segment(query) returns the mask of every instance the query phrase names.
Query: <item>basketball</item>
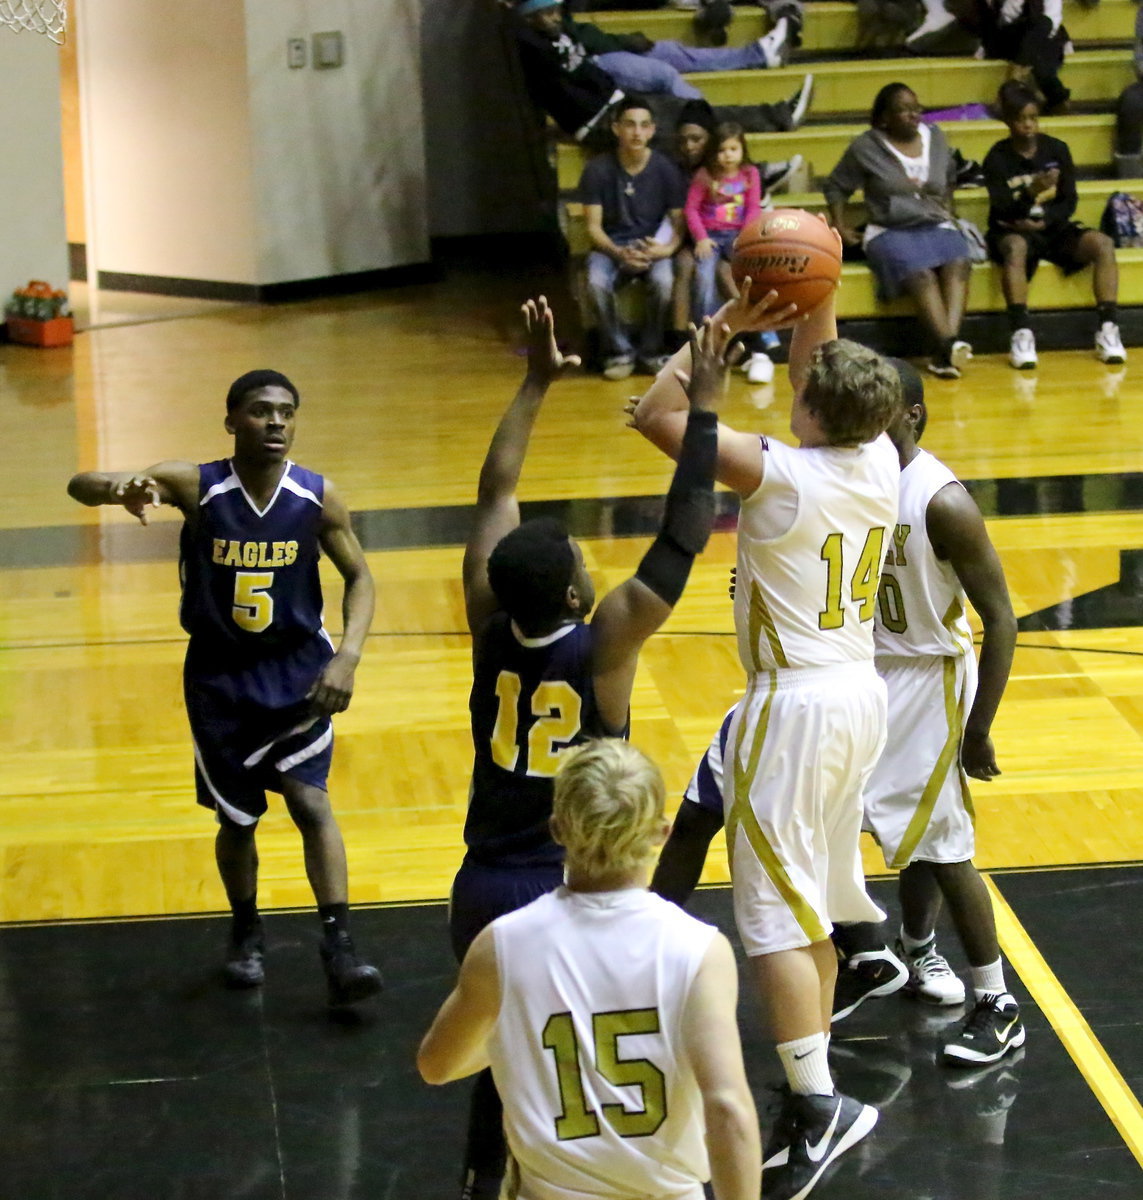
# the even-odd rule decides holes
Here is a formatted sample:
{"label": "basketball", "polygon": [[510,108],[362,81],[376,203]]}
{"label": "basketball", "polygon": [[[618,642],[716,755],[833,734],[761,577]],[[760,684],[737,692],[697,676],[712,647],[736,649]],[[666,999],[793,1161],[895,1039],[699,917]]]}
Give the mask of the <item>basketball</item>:
{"label": "basketball", "polygon": [[770,290],[778,293],[775,309],[794,303],[799,316],[805,315],[822,302],[837,285],[842,267],[841,250],[836,233],[818,217],[802,210],[777,209],[766,212],[744,226],[735,241],[731,261],[733,279],[740,286],[745,278],[751,279],[750,301],[757,304]]}

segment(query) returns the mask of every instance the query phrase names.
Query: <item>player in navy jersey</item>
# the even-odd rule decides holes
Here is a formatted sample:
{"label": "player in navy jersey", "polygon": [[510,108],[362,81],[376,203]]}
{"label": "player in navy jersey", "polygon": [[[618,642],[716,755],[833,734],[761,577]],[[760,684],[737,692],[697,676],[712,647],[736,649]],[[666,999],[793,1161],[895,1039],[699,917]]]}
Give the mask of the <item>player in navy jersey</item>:
{"label": "player in navy jersey", "polygon": [[[626,735],[630,698],[640,646],[665,620],[680,597],[694,557],[706,543],[714,518],[713,485],[717,420],[712,406],[721,394],[727,360],[723,341],[709,326],[693,338],[686,441],[668,495],[662,529],[633,576],[603,598],[589,624],[596,594],[580,548],[558,521],[544,518],[521,523],[516,489],[533,426],[549,385],[579,359],[562,357],[556,345],[552,315],[543,297],[523,307],[529,342],[527,370],[522,385],[499,423],[481,471],[475,523],[464,553],[463,579],[467,617],[474,644],[474,679],[470,699],[474,765],[465,837],[467,852],[451,891],[450,926],[454,951],[461,960],[478,932],[497,917],[521,907],[563,883],[563,852],[549,829],[556,769],[568,748],[594,737]],[[472,1102],[462,1196],[474,1200],[498,1196],[505,1160],[501,1105],[488,1070],[478,1076]]]}
{"label": "player in navy jersey", "polygon": [[[168,460],[139,473],[86,472],[72,477],[68,493],[85,505],[119,504],[146,525],[148,507],[171,504],[184,514],[180,546],[181,622],[190,637],[184,667],[184,694],[193,738],[197,800],[217,814],[216,860],[233,914],[224,972],[230,986],[253,987],[263,983],[264,936],[257,908],[256,825],[266,809],[266,789],[281,793],[302,837],[306,869],[323,924],[321,953],[333,1006],[352,1003],[381,990],[381,974],[358,958],[348,928],[348,887],[344,843],[330,805],[326,781],[332,753],[332,714],[347,709],[374,606],[373,581],[344,505],[330,482],[288,460],[300,398],[294,385],[279,372],[260,370],[241,376],[229,389],[225,426],[234,439],[233,457],[203,465]],[[318,560],[324,550],[344,579],[344,631],[337,651],[323,626]]]}

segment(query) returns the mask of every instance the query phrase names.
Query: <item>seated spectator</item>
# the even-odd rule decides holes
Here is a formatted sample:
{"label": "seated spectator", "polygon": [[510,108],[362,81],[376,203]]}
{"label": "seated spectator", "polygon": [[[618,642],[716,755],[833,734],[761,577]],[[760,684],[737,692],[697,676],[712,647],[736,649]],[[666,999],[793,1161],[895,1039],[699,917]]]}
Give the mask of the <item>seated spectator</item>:
{"label": "seated spectator", "polygon": [[[684,210],[687,226],[693,240],[692,320],[700,326],[704,317],[713,315],[721,306],[720,286],[732,296],[737,296],[738,290],[727,270],[735,241],[743,226],[761,216],[763,193],[759,169],[751,163],[742,127],[731,122],[718,125],[707,143],[702,163],[692,176]],[[752,337],[749,343],[751,353],[747,370],[750,383],[771,383],[774,373],[773,362],[765,352],[764,345]],[[777,336],[770,333],[771,345],[777,345]]]}
{"label": "seated spectator", "polygon": [[[676,113],[673,147],[675,160],[689,181],[701,166],[719,120],[741,124],[747,131],[764,131],[775,127],[768,123],[779,118],[790,123],[776,128],[796,128],[803,118],[812,94],[813,76],[807,74],[797,95],[790,101],[782,101],[775,105],[721,106],[716,110],[705,100],[686,101]],[[691,245],[684,243],[675,257],[675,282],[672,302],[671,349],[676,349],[687,342],[687,330],[692,318],[692,294],[694,275],[694,258]],[[763,207],[770,207],[772,191],[783,187],[804,164],[803,156],[797,153],[791,159],[759,164]],[[720,258],[717,269],[718,294],[724,299],[737,295],[728,260]],[[764,382],[765,365],[751,353],[742,363],[749,376],[753,366],[755,378],[750,382]],[[756,336],[758,352],[776,348],[780,343],[778,336],[770,332]],[[660,105],[655,105],[656,119],[662,125],[658,112]]]}
{"label": "seated spectator", "polygon": [[1125,362],[1125,353],[1117,324],[1117,266],[1112,239],[1073,220],[1077,199],[1074,165],[1066,142],[1038,132],[1039,107],[1035,92],[1019,82],[1009,81],[1000,88],[999,107],[1011,136],[994,144],[982,164],[990,203],[987,239],[991,256],[1002,267],[1002,282],[1011,329],[1010,365],[1021,370],[1037,366],[1035,340],[1028,318],[1028,283],[1042,258],[1071,274],[1091,264],[1099,326],[1095,336],[1095,353],[1100,360],[1113,365]]}
{"label": "seated spectator", "polygon": [[1133,64],[1137,79],[1121,93],[1117,108],[1115,154],[1116,173],[1119,178],[1143,178],[1143,3],[1137,9],[1135,24],[1135,37]]}
{"label": "seated spectator", "polygon": [[616,88],[637,93],[667,93],[683,99],[701,98],[701,92],[683,78],[681,73],[775,67],[779,65],[789,23],[782,19],[768,34],[744,47],[724,48],[692,48],[672,40],[653,41],[639,33],[614,35],[588,23],[576,23],[565,13],[562,0],[519,0],[514,11],[520,19],[514,30],[529,91],[566,131],[573,132],[539,96],[555,88],[552,76],[578,75],[588,59],[609,77]]}
{"label": "seated spectator", "polygon": [[[599,328],[605,378],[616,380],[628,377],[636,369],[654,374],[662,364],[665,349],[664,340],[673,287],[672,257],[680,245],[685,182],[674,162],[649,146],[656,130],[650,110],[642,97],[629,96],[618,105],[612,125],[618,148],[589,160],[579,183],[588,234],[594,248],[587,257],[587,294]],[[643,280],[646,293],[642,326],[636,347],[618,315],[615,292],[620,286],[635,280]]]}
{"label": "seated spectator", "polygon": [[[861,245],[878,282],[879,296],[886,301],[908,293],[934,346],[928,369],[940,378],[958,378],[962,367],[972,356],[971,347],[958,337],[966,306],[971,266],[967,242],[952,222],[950,199],[957,169],[941,129],[923,123],[916,95],[904,83],[891,83],[879,90],[870,114],[870,129],[853,140],[823,186],[833,223],[847,246]],[[870,220],[862,237],[846,222],[845,205],[849,197],[861,188]]]}

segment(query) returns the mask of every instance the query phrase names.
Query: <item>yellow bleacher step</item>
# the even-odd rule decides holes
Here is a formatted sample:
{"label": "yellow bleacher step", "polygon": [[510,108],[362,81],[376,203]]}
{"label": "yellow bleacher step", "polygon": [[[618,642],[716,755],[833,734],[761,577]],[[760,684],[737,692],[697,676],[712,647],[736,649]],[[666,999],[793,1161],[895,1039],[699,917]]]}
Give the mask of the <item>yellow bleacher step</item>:
{"label": "yellow bleacher step", "polygon": [[[756,161],[779,161],[801,152],[817,177],[829,174],[851,141],[869,126],[863,124],[810,126],[788,133],[747,134],[751,157]],[[1115,117],[1109,113],[1046,118],[1041,123],[1042,131],[1067,142],[1076,165],[1082,167],[1107,166],[1111,161]],[[1000,121],[960,121],[943,123],[941,127],[951,144],[967,157],[980,161],[995,142],[1007,135],[1007,128]],[[589,153],[580,144],[561,142],[556,145],[556,160],[559,189],[564,192],[574,191]]]}
{"label": "yellow bleacher step", "polygon": [[[876,299],[874,278],[866,265],[859,263],[845,265],[838,293],[837,313],[841,318],[908,316],[915,312],[910,300],[901,299],[885,305]],[[1060,268],[1044,263],[1030,282],[1029,306],[1034,309],[1080,309],[1093,307],[1091,272],[1086,270],[1065,277]],[[1000,271],[990,263],[978,263],[973,266],[968,303],[968,312],[1004,312],[1006,307],[1001,288]],[[1119,271],[1119,303],[1125,306],[1143,303],[1143,249],[1121,249],[1116,252]]]}
{"label": "yellow bleacher step", "polygon": [[[1092,9],[1071,0],[1064,5],[1064,23],[1075,44],[1132,39],[1136,9],[1135,0],[1104,0]],[[670,9],[656,11],[591,12],[580,14],[577,19],[590,22],[612,33],[640,31],[653,40],[673,39],[688,45],[696,44],[692,13]],[[854,49],[857,33],[856,5],[823,0],[808,5],[801,52],[841,53]],[[766,33],[771,24],[761,9],[739,5],[728,31],[728,45],[738,46],[746,44]]]}
{"label": "yellow bleacher step", "polygon": [[[811,114],[867,111],[880,88],[891,82],[906,82],[926,108],[942,108],[964,103],[990,103],[1007,74],[1008,63],[961,57],[935,58],[913,57],[901,59],[861,59],[799,64],[773,70],[709,72],[686,76],[713,105],[773,102],[792,96],[807,69],[816,75]],[[1112,104],[1121,91],[1135,79],[1130,53],[1120,50],[1079,51],[1067,59],[1060,75],[1075,101]]]}

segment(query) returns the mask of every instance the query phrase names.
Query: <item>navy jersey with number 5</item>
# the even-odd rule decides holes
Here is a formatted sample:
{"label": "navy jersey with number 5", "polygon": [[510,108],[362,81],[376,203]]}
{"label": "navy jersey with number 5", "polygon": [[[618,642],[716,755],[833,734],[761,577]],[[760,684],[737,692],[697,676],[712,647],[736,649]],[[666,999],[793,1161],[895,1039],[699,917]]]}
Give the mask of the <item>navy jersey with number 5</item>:
{"label": "navy jersey with number 5", "polygon": [[519,866],[562,862],[563,849],[552,840],[548,826],[553,796],[553,779],[563,751],[590,738],[606,735],[594,705],[590,626],[579,623],[565,625],[543,638],[526,638],[503,611],[493,616],[480,638],[469,705],[475,754],[468,813],[464,834],[470,857],[486,865]]}
{"label": "navy jersey with number 5", "polygon": [[290,666],[286,672],[262,671],[255,700],[273,708],[300,701],[334,651],[322,624],[322,596],[318,568],[324,485],[323,477],[287,461],[278,487],[264,509],[260,511],[243,487],[229,459],[201,465],[197,516],[184,525],[180,546],[180,573],[183,587],[180,620],[191,639],[188,651],[188,670],[205,676],[245,673],[278,660]]}

